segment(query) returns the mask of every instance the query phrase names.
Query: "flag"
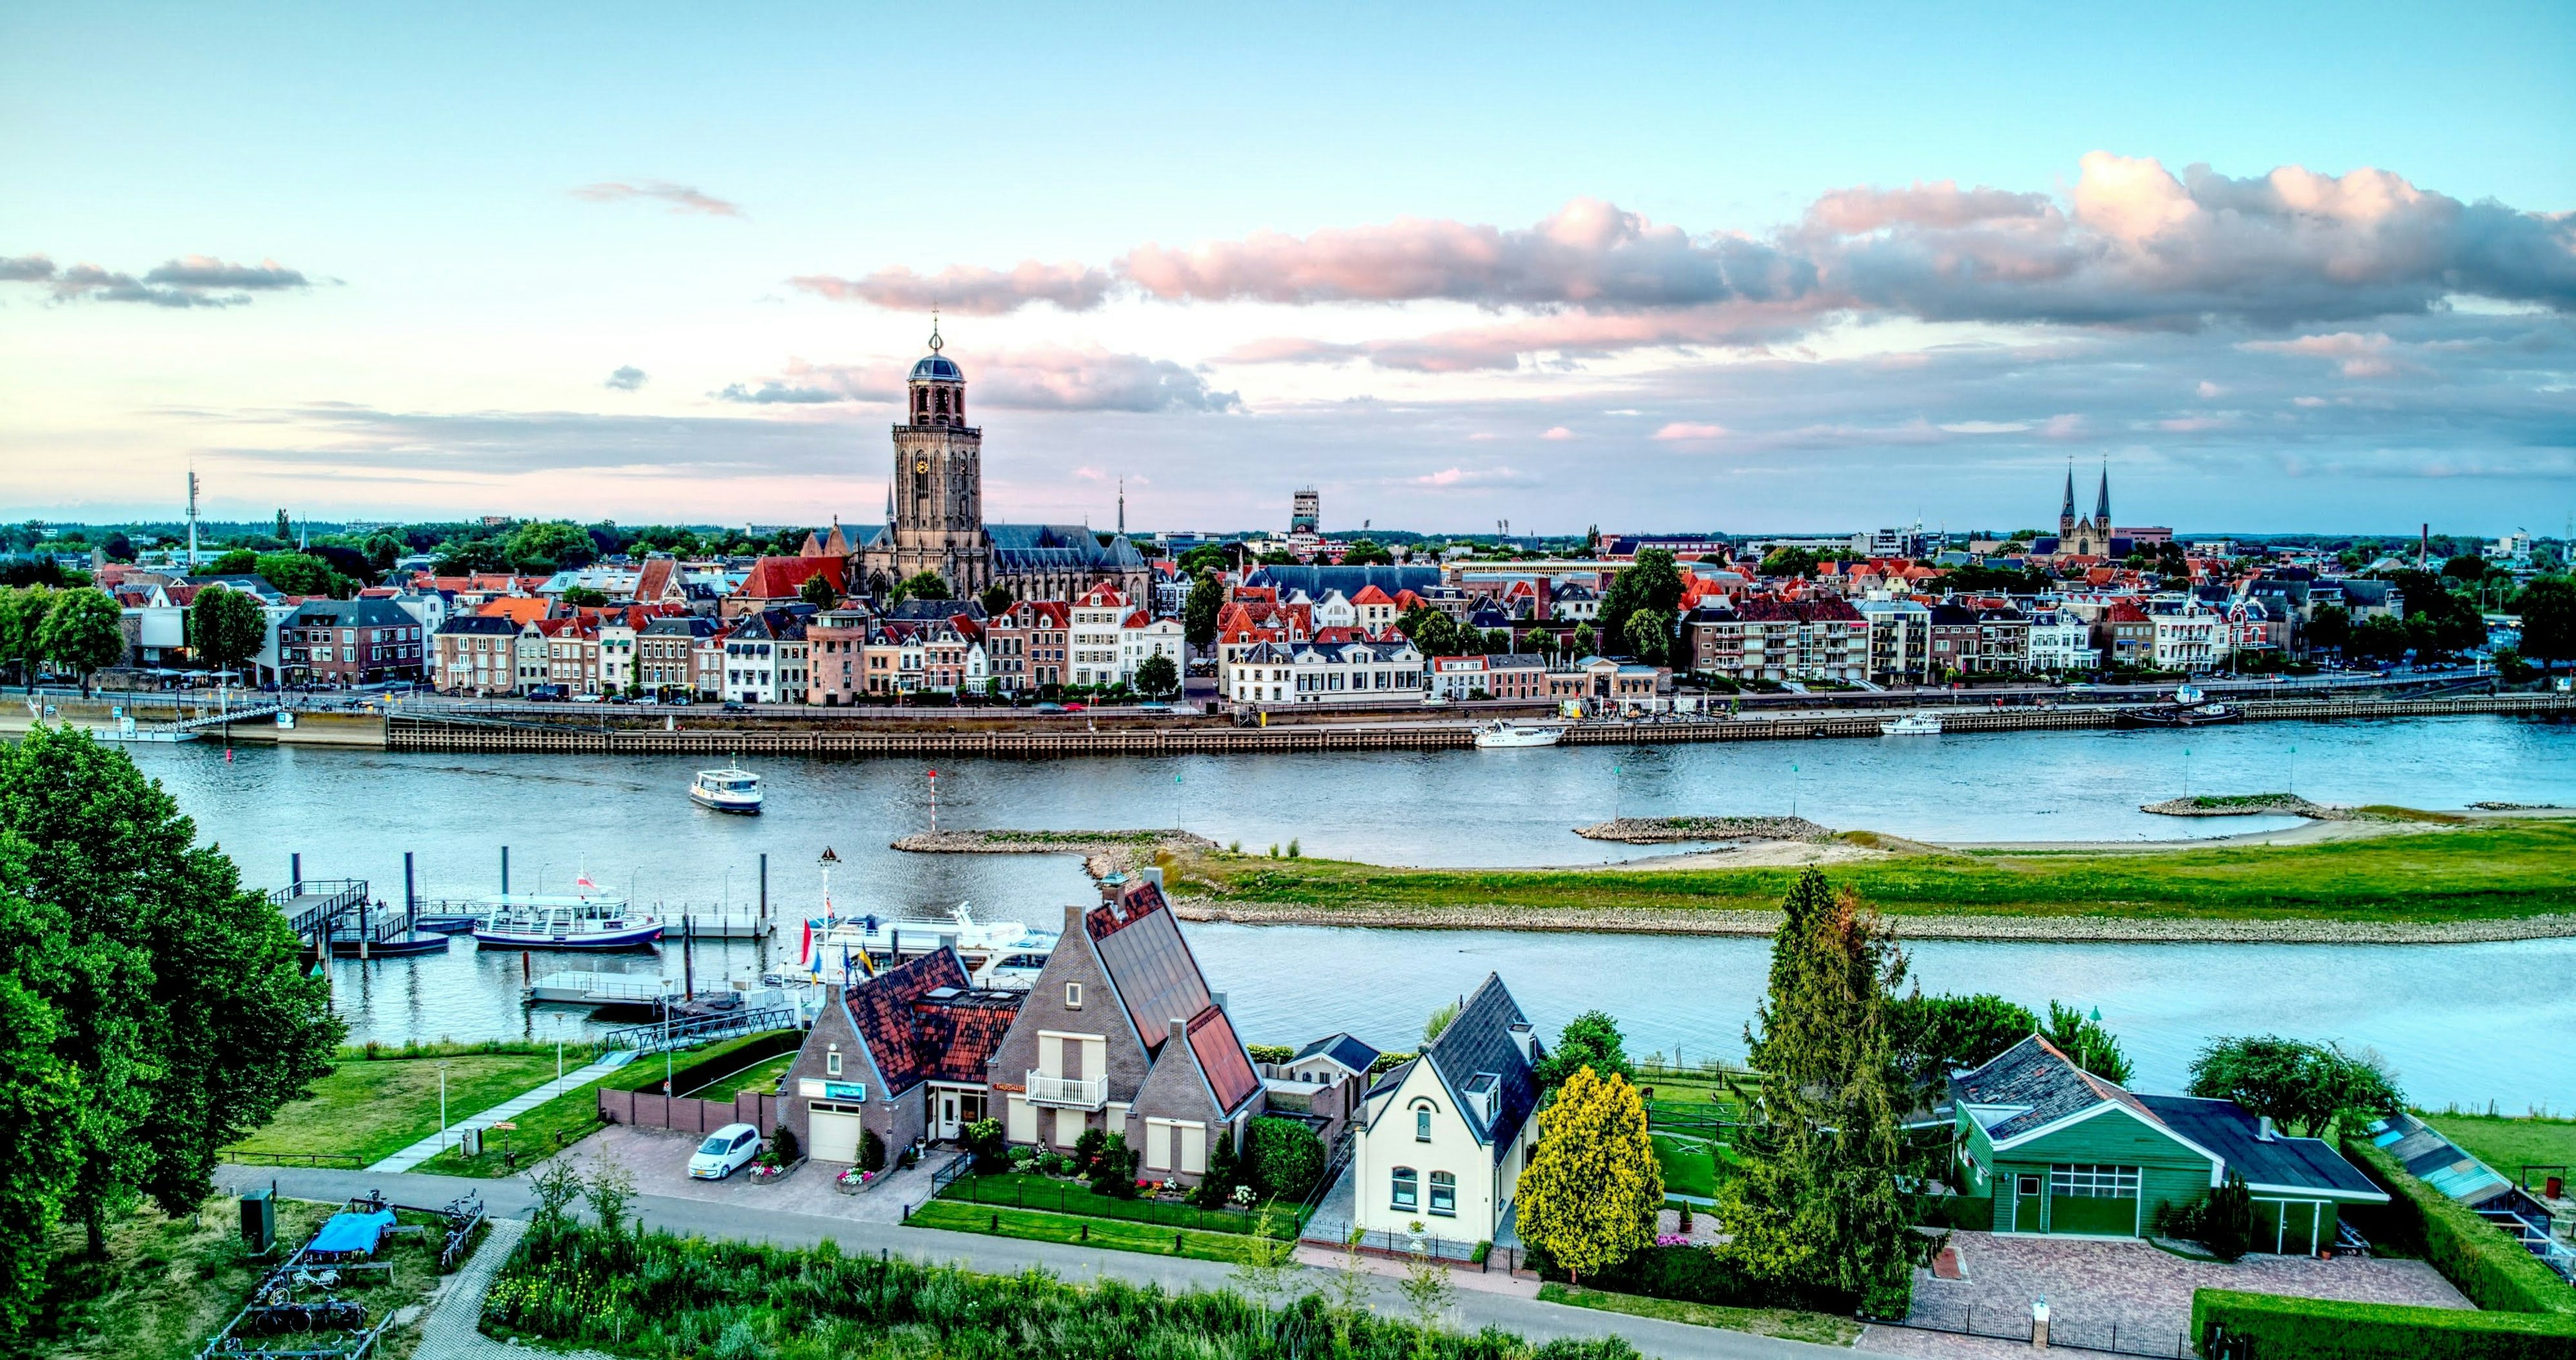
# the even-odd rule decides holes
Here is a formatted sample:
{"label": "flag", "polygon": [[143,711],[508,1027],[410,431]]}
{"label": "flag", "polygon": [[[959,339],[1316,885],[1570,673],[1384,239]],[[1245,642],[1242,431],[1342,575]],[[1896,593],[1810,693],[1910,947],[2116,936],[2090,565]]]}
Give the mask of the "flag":
{"label": "flag", "polygon": [[813,921],[809,918],[804,924],[800,946],[800,964],[810,961],[813,955]]}

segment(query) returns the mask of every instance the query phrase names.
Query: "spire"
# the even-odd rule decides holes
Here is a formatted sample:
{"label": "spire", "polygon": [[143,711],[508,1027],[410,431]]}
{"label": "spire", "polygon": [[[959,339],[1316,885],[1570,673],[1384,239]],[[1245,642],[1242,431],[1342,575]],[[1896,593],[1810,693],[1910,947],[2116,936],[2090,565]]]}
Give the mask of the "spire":
{"label": "spire", "polygon": [[895,510],[895,495],[893,482],[890,480],[887,486],[885,504],[885,520],[890,527],[894,522],[896,517]]}
{"label": "spire", "polygon": [[2095,512],[2095,516],[2099,527],[2106,535],[2110,522],[2107,474],[2107,459],[2104,460]]}
{"label": "spire", "polygon": [[2061,513],[2061,519],[2070,520],[2075,517],[2075,494],[2072,476],[2072,465],[2070,456],[2066,477]]}
{"label": "spire", "polygon": [[936,306],[933,310],[933,328],[928,343],[929,350],[935,354],[941,351],[944,345],[938,329],[938,316]]}
{"label": "spire", "polygon": [[1117,520],[1117,533],[1124,537],[1125,529],[1123,475],[1118,479]]}

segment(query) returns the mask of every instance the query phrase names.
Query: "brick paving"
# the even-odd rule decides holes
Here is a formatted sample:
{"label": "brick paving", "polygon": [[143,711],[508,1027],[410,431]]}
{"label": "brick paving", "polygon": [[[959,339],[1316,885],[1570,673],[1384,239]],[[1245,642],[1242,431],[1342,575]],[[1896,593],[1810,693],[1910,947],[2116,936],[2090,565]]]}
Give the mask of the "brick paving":
{"label": "brick paving", "polygon": [[[2054,1340],[2107,1348],[2116,1332],[2121,1349],[2169,1353],[2186,1338],[2193,1290],[2206,1287],[2314,1298],[2466,1308],[2472,1305],[2425,1262],[2348,1257],[2327,1261],[2301,1256],[2249,1255],[2233,1265],[2184,1259],[2144,1241],[2025,1237],[1958,1231],[1951,1236],[1966,1278],[1951,1281],[1918,1270],[1911,1321],[1956,1327],[1971,1322],[1979,1332],[2026,1334],[2031,1300],[2044,1295],[2050,1302]],[[1900,1328],[1871,1327],[1860,1342],[1861,1349],[1909,1357],[1980,1357],[2030,1353],[2027,1342],[2000,1342]]]}
{"label": "brick paving", "polygon": [[930,1197],[932,1173],[953,1154],[944,1149],[858,1194],[842,1194],[833,1181],[850,1163],[808,1160],[779,1182],[761,1183],[743,1169],[720,1181],[693,1179],[687,1173],[687,1160],[703,1140],[702,1135],[614,1124],[585,1139],[561,1155],[583,1173],[605,1160],[622,1163],[634,1178],[639,1194],[813,1215],[856,1222],[899,1224],[908,1208]]}

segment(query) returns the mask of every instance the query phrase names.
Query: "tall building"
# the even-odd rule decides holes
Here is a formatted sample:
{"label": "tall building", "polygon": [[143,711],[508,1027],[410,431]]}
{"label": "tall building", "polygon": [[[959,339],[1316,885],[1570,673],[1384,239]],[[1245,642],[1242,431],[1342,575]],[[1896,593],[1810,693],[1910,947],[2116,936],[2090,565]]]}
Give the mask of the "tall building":
{"label": "tall building", "polygon": [[1292,501],[1291,535],[1318,536],[1320,519],[1319,506],[1319,492],[1312,487],[1295,491]]}
{"label": "tall building", "polygon": [[987,524],[981,516],[981,429],[967,423],[966,378],[959,364],[943,355],[944,344],[934,324],[927,355],[914,364],[907,381],[906,420],[892,427],[895,460],[884,526],[858,536],[849,586],[881,597],[900,581],[927,571],[939,575],[960,598],[999,583],[1021,599],[1070,600],[1103,583],[1135,598],[1144,598],[1150,576],[1143,554],[1120,532],[1105,542],[1085,525]]}
{"label": "tall building", "polygon": [[2095,510],[2091,517],[2079,518],[2076,514],[2075,490],[2070,459],[2059,523],[2057,554],[2064,555],[2099,556],[2109,555],[2112,533],[2108,497],[2107,464],[2102,471]]}

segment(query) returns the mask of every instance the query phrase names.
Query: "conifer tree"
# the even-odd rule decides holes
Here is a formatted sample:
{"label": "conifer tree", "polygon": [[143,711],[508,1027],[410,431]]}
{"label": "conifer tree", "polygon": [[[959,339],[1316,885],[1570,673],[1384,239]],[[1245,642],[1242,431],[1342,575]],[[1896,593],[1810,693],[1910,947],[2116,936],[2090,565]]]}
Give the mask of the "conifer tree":
{"label": "conifer tree", "polygon": [[1637,1249],[1651,1245],[1664,1196],[1660,1167],[1648,1134],[1644,1104],[1636,1088],[1615,1072],[1605,1076],[1583,1066],[1568,1076],[1550,1106],[1539,1115],[1540,1134],[1517,1186],[1520,1235],[1576,1279],[1614,1267]]}
{"label": "conifer tree", "polygon": [[1747,1165],[1720,1190],[1720,1218],[1730,1239],[1724,1251],[1751,1276],[1791,1289],[1849,1292],[1874,1316],[1901,1316],[1906,1308],[1913,1269],[1940,1241],[1913,1232],[1899,1188],[1900,1178],[1923,1171],[1904,1146],[1900,1124],[1905,1088],[1890,1052],[1886,1010],[1907,965],[1885,920],[1848,891],[1835,895],[1820,871],[1810,868],[1792,889],[1775,940],[1769,991],[1746,1035],[1754,1063],[1765,1075],[1746,1135],[1738,1143]]}

